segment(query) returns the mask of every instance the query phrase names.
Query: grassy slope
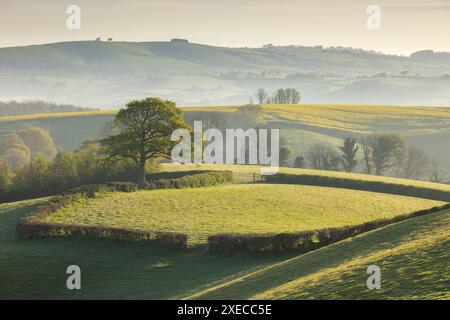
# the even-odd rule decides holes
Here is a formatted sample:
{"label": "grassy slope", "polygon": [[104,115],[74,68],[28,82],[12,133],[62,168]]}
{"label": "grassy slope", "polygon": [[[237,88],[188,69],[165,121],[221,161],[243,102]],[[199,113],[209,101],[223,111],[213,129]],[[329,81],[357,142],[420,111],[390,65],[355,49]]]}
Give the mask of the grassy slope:
{"label": "grassy slope", "polygon": [[255,185],[231,185],[204,189],[162,190],[143,191],[131,194],[123,193],[112,193],[74,205],[49,217],[50,221],[78,224],[91,224],[152,230],[182,232],[188,234],[191,244],[205,243],[209,235],[226,232],[233,233],[247,233],[266,234],[326,228],[362,223],[380,218],[386,218],[444,204],[440,202],[384,194],[342,189],[315,187],[295,185],[278,185],[259,184]]}
{"label": "grassy slope", "polygon": [[[405,135],[413,143],[419,145],[443,164],[450,166],[447,160],[450,155],[447,151],[446,144],[450,136],[450,108],[429,108],[382,106],[339,105],[302,105],[265,105],[263,119],[269,122],[272,127],[281,129],[281,136],[285,138],[293,149],[295,154],[303,155],[311,144],[319,142],[328,142],[335,145],[341,144],[342,138],[351,135],[357,135],[368,132],[380,131],[399,132]],[[68,150],[76,148],[87,138],[95,138],[105,123],[113,118],[114,111],[98,111],[79,114],[51,114],[0,118],[0,134],[13,131],[23,126],[30,125],[48,128],[59,147]],[[193,112],[232,112],[236,110],[236,106],[213,106],[209,107],[191,107],[183,109],[186,113]]]}
{"label": "grassy slope", "polygon": [[[263,120],[286,120],[321,128],[335,129],[353,132],[363,132],[379,130],[401,131],[407,134],[430,133],[444,130],[448,133],[450,121],[450,108],[411,107],[353,105],[323,105],[302,104],[298,105],[263,105],[264,111]],[[115,111],[110,110],[106,111],[94,111],[78,113],[47,114],[26,116],[4,117],[0,118],[0,122],[20,121],[32,119],[57,118],[63,117],[103,115],[107,114],[112,115]],[[233,112],[238,108],[234,106],[212,106],[210,107],[190,107],[183,109],[187,113],[191,111],[216,112]]]}
{"label": "grassy slope", "polygon": [[[233,277],[280,260],[286,257],[223,257],[210,255],[201,250],[191,250],[187,252],[166,252],[150,247],[106,241],[98,241],[63,239],[24,241],[15,240],[14,231],[17,223],[21,216],[28,213],[40,200],[34,200],[0,205],[0,299],[156,299],[169,299],[184,295],[228,278]],[[69,291],[66,287],[66,268],[73,264],[80,265],[82,272],[82,290]]]}
{"label": "grassy slope", "polygon": [[[320,128],[341,130],[352,132],[364,132],[380,130],[399,131],[408,134],[426,133],[444,130],[448,133],[450,121],[450,108],[414,107],[381,106],[369,105],[336,105],[330,104],[324,105],[301,104],[299,105],[263,105],[266,120],[283,120],[292,121]],[[236,107],[193,107],[189,110],[196,111],[207,110],[219,112],[230,112],[235,111]]]}
{"label": "grassy slope", "polygon": [[444,73],[448,68],[447,58],[440,59],[438,63],[433,56],[422,60],[407,57],[375,54],[367,52],[347,52],[315,47],[290,48],[286,47],[264,48],[230,48],[192,43],[156,42],[94,41],[73,41],[21,47],[0,48],[0,62],[15,74],[23,70],[51,70],[66,74],[82,74],[86,69],[97,75],[128,73],[139,70],[148,71],[162,68],[166,70],[179,71],[184,69],[197,70],[205,69],[211,72],[215,70],[266,71],[269,75],[272,71],[289,73],[314,71],[320,73],[330,72],[360,75],[365,74],[372,74],[382,69],[389,73],[396,74],[402,70],[409,70],[412,74],[416,73],[427,74]]}
{"label": "grassy slope", "polygon": [[57,147],[65,151],[71,151],[79,147],[83,141],[89,138],[93,139],[97,138],[106,123],[114,119],[113,112],[109,111],[88,111],[90,112],[64,113],[52,114],[6,117],[0,117],[0,140],[3,135],[20,129],[28,126],[39,127],[47,129],[54,140]]}
{"label": "grassy slope", "polygon": [[[191,299],[337,299],[450,299],[450,270],[448,265],[450,244],[450,211],[443,211],[392,225],[328,246],[316,251],[277,263],[258,271],[186,296]],[[371,291],[366,288],[366,268],[373,263],[381,268],[381,289]]]}
{"label": "grassy slope", "polygon": [[[350,173],[307,169],[289,168],[281,167],[279,172],[293,174],[329,176],[333,177],[350,179],[371,181],[375,181],[427,188],[446,191],[450,191],[450,185],[446,184],[434,183],[423,181],[370,175],[355,173]],[[165,171],[177,171],[200,170],[228,170],[233,171],[233,179],[237,182],[251,182],[254,174],[259,175],[261,167],[254,165],[230,165],[208,164],[186,164],[182,165],[172,164],[162,164],[162,169]]]}

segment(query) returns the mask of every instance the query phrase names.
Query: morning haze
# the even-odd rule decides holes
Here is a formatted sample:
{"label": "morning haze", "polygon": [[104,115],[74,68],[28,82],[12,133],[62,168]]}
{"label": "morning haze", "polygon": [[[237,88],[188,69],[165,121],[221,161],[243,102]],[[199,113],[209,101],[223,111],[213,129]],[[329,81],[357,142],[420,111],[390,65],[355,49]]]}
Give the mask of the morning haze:
{"label": "morning haze", "polygon": [[[254,1],[248,0],[219,0],[215,1],[201,0],[182,1],[178,0],[154,0],[150,1],[134,0],[101,1],[97,0],[60,1],[2,0],[0,4],[0,47],[6,47],[67,41],[89,40],[99,37],[127,41],[149,41],[166,40],[174,37],[187,38],[192,42],[231,47],[257,47],[269,43],[280,45],[294,44],[355,47],[405,55],[424,49],[431,49],[437,51],[450,51],[450,3],[445,0],[382,0],[378,1],[354,0],[335,1],[325,0],[314,1],[294,0],[273,1],[269,0]],[[66,8],[73,3],[81,8],[82,25],[80,30],[67,30],[66,25]],[[382,13],[382,24],[380,30],[368,30],[366,26],[368,15],[366,11],[367,7],[374,4],[380,6]]]}

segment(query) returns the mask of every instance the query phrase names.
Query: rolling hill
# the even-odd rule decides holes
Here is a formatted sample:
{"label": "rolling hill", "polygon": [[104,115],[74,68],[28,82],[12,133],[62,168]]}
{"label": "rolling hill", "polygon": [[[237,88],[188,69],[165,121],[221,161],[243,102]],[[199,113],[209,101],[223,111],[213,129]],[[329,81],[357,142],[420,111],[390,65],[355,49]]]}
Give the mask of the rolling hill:
{"label": "rolling hill", "polygon": [[[58,238],[25,241],[15,238],[14,230],[19,220],[46,199],[36,199],[0,205],[0,272],[0,298],[7,299],[105,299],[177,299],[227,299],[250,298],[311,299],[315,298],[336,299],[367,299],[418,298],[448,299],[448,247],[450,211],[441,211],[401,222],[336,243],[302,255],[287,254],[254,256],[248,255],[227,256],[209,254],[199,245],[185,251],[176,251],[134,243],[125,243],[96,239]],[[108,223],[141,225],[144,220],[161,224],[166,216],[166,224],[198,236],[196,242],[201,244],[202,234],[233,228],[237,231],[261,232],[285,230],[286,226],[298,228],[362,221],[383,215],[387,216],[431,206],[437,202],[404,197],[341,189],[295,186],[247,185],[233,185],[198,189],[142,191],[135,193],[106,194],[68,208],[55,218],[74,219],[88,224],[90,218],[101,224],[101,217],[107,217]],[[78,264],[83,270],[82,291],[69,291],[64,286],[66,279],[65,269],[72,264]],[[382,270],[382,290],[369,292],[365,286],[367,265],[378,264]],[[221,202],[229,206],[228,196],[247,204],[238,213],[234,219]],[[289,219],[289,214],[300,208],[299,214],[304,220]],[[167,211],[160,211],[153,219],[151,210],[159,207]],[[214,205],[213,219],[205,219]],[[201,214],[203,223],[191,214]],[[280,207],[280,197],[284,197],[284,207]],[[270,204],[278,204],[276,209],[271,209]],[[251,213],[251,220],[242,213]],[[270,205],[263,213],[264,204]],[[289,221],[287,225],[276,220]],[[254,207],[259,202],[260,210]],[[263,223],[269,217],[270,223]]]}
{"label": "rolling hill", "polygon": [[[280,132],[294,152],[290,160],[292,164],[296,155],[303,155],[313,143],[325,142],[336,146],[341,144],[344,137],[358,137],[364,134],[374,132],[397,132],[404,136],[409,143],[422,149],[435,159],[445,172],[450,172],[450,150],[447,145],[450,138],[450,108],[415,107],[351,105],[317,105],[301,104],[299,105],[263,105],[262,121],[272,128],[279,128]],[[52,114],[6,117],[0,117],[0,136],[27,126],[34,126],[46,128],[52,136],[58,148],[65,151],[70,151],[79,147],[84,140],[89,138],[93,139],[98,137],[106,123],[114,119],[115,110]],[[208,107],[187,107],[183,109],[188,118],[199,120],[211,113],[230,114],[236,110],[238,106],[212,106]]]}
{"label": "rolling hill", "polygon": [[0,48],[0,100],[17,99],[41,99],[87,107],[106,108],[116,108],[135,97],[156,96],[171,98],[184,105],[239,104],[246,103],[257,88],[261,87],[271,91],[281,87],[295,87],[301,90],[304,103],[400,104],[415,105],[420,104],[449,106],[450,96],[447,90],[450,84],[450,53],[419,52],[408,57],[391,55],[349,48],[332,48],[297,46],[265,46],[261,48],[234,48],[218,47],[176,40],[165,42],[117,42],[89,41],[67,42],[22,47]]}
{"label": "rolling hill", "polygon": [[[444,211],[409,220],[364,234],[285,261],[279,262],[243,276],[208,287],[184,297],[186,299],[450,299],[448,255],[450,230],[450,211]],[[381,290],[368,290],[366,286],[367,275],[366,270],[369,265],[378,265],[381,270]]]}

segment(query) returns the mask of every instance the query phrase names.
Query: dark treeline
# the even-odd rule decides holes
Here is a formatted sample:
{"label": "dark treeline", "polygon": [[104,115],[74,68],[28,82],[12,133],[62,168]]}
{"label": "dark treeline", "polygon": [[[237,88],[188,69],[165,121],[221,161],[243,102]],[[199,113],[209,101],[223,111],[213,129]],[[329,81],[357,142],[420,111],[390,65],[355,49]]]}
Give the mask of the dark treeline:
{"label": "dark treeline", "polygon": [[71,112],[78,112],[94,110],[93,109],[78,107],[72,105],[58,104],[51,103],[43,101],[30,101],[18,102],[14,101],[2,102],[0,100],[0,116],[14,116],[19,115],[42,114],[50,113]]}

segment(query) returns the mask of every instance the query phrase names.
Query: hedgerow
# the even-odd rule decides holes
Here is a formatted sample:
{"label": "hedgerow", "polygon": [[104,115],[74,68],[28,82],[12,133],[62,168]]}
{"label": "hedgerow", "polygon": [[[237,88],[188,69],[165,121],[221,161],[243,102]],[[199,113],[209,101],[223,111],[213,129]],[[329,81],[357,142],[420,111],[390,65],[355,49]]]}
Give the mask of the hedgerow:
{"label": "hedgerow", "polygon": [[41,238],[56,237],[102,238],[120,241],[154,243],[180,249],[187,249],[187,235],[181,233],[171,232],[159,232],[148,230],[139,230],[124,228],[108,227],[93,225],[83,225],[56,223],[44,220],[46,217],[65,207],[83,199],[95,197],[99,193],[105,191],[113,191],[132,192],[137,190],[137,184],[126,182],[113,182],[107,184],[83,186],[75,189],[70,190],[63,195],[56,196],[51,198],[44,204],[38,207],[29,214],[21,219],[16,228],[16,234],[18,238],[26,240]]}
{"label": "hedgerow", "polygon": [[232,182],[233,175],[231,171],[187,171],[183,172],[170,172],[151,175],[147,175],[150,182],[144,187],[147,189],[163,189],[174,188],[178,189],[213,186]]}
{"label": "hedgerow", "polygon": [[290,252],[305,253],[344,239],[372,230],[397,222],[447,209],[450,209],[450,203],[445,205],[424,210],[417,211],[407,214],[397,216],[392,218],[380,219],[357,225],[334,228],[329,228],[271,235],[243,234],[220,234],[208,237],[208,248],[211,253],[228,254],[249,253],[253,254],[258,253],[275,253]]}
{"label": "hedgerow", "polygon": [[447,191],[409,185],[398,184],[386,182],[376,181],[359,180],[328,176],[315,175],[291,174],[277,173],[279,174],[265,176],[264,181],[268,183],[297,184],[328,187],[352,189],[357,190],[377,192],[421,198],[440,201],[450,202],[450,192]]}

